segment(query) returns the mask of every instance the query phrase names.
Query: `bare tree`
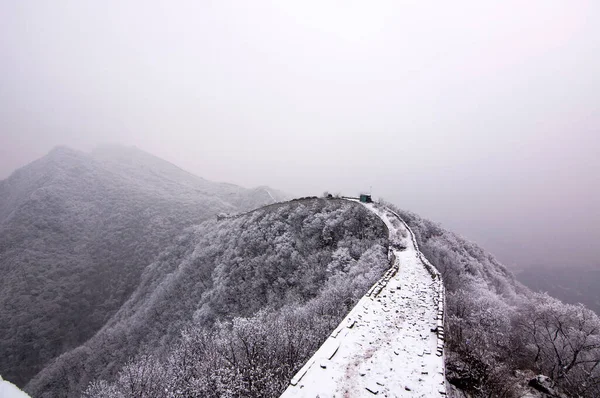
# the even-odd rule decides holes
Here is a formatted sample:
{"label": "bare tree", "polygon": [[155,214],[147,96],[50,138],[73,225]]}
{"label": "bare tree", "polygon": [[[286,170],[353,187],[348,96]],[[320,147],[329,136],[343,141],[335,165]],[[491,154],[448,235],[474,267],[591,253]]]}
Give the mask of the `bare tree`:
{"label": "bare tree", "polygon": [[597,315],[582,305],[571,305],[565,304],[544,294],[536,294],[529,305],[524,310],[519,322],[519,326],[529,342],[531,360],[539,371],[551,377],[568,392],[582,396],[596,396],[600,391],[600,320]]}

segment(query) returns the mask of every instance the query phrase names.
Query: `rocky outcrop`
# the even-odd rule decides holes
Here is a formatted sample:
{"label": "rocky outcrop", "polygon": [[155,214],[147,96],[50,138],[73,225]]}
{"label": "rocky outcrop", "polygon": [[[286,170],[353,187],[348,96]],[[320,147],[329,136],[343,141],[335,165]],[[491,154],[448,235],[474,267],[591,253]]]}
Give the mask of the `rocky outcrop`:
{"label": "rocky outcrop", "polygon": [[529,381],[528,386],[537,392],[542,393],[538,395],[541,398],[568,398],[567,395],[559,391],[555,384],[553,380],[546,376],[542,375],[538,375]]}

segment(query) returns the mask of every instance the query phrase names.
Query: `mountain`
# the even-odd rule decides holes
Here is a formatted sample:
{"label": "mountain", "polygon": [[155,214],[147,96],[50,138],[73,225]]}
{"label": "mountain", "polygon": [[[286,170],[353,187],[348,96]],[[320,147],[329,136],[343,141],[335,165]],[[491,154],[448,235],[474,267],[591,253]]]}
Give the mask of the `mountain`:
{"label": "mountain", "polygon": [[[130,396],[165,396],[167,388],[173,395],[216,397],[228,394],[274,396],[282,392],[290,378],[359,299],[387,268],[387,228],[379,219],[358,204],[339,199],[304,199],[265,207],[240,216],[217,221],[213,219],[185,231],[144,270],[141,282],[127,301],[96,335],[79,347],[64,354],[32,379],[25,389],[34,397],[79,396],[93,380],[130,380],[120,393]],[[215,351],[226,352],[237,351],[227,360],[215,356]],[[146,375],[143,380],[133,379],[131,373]],[[90,395],[103,385],[92,384]],[[232,360],[238,366],[233,372],[229,364]],[[270,365],[258,366],[266,357]],[[258,346],[248,348],[252,342]]]}
{"label": "mountain", "polygon": [[[105,147],[88,154],[60,147],[0,183],[0,374],[35,397],[268,397],[278,397],[294,375],[389,266],[388,247],[402,250],[407,237],[389,236],[390,230],[382,220],[356,201],[334,198],[302,198],[280,203],[281,194],[265,187],[249,190],[231,185],[209,182],[134,148]],[[443,325],[415,332],[411,338],[434,332],[441,341],[449,397],[600,397],[600,317],[583,305],[568,304],[523,286],[492,254],[441,226],[388,203],[379,202],[410,226],[412,243],[439,272],[445,286],[436,317],[443,317]],[[409,355],[376,347],[386,355],[405,355],[405,361],[418,361]],[[372,348],[364,346],[364,358],[375,361]],[[395,300],[406,300],[405,292],[395,290]],[[406,313],[389,311],[389,317],[407,317]],[[386,345],[375,337],[368,345]]]}
{"label": "mountain", "polygon": [[0,325],[0,374],[21,387],[48,363],[62,353],[78,346],[94,335],[134,292],[147,265],[178,235],[187,227],[204,221],[219,213],[238,213],[282,199],[282,194],[267,188],[247,189],[229,184],[211,182],[188,173],[169,163],[135,148],[112,146],[85,153],[62,147],[56,148],[46,156],[16,171],[0,184]]}
{"label": "mountain", "polygon": [[[82,345],[60,356],[32,379],[24,389],[35,397],[82,396],[89,398],[112,397],[278,397],[290,381],[367,290],[387,269],[388,230],[381,220],[355,202],[337,199],[307,198],[271,205],[237,216],[208,220],[185,231],[144,270],[141,282],[131,296],[99,332]],[[413,232],[420,249],[442,275],[445,287],[444,358],[449,397],[596,397],[600,391],[600,318],[583,306],[565,304],[546,295],[534,293],[524,286],[496,259],[475,244],[419,216],[386,204],[403,218]],[[364,346],[364,357],[369,359],[374,350]],[[390,312],[389,316],[403,317],[407,314]],[[405,353],[407,361],[419,361]],[[375,338],[370,344],[383,344]]]}
{"label": "mountain", "polygon": [[543,293],[535,293],[516,280],[513,274],[489,253],[455,233],[443,229],[440,225],[388,204],[398,212],[411,228],[423,253],[442,275],[446,292],[444,329],[445,333],[446,378],[452,388],[450,396],[495,397],[600,397],[600,318],[592,311],[582,305],[566,304]]}
{"label": "mountain", "polygon": [[[103,146],[91,152],[90,156],[105,168],[120,176],[127,185],[140,191],[152,195],[155,190],[160,191],[160,196],[167,196],[174,200],[186,200],[197,201],[199,198],[204,201],[217,200],[223,206],[223,210],[242,211],[254,209],[267,204],[288,199],[287,195],[279,191],[263,186],[248,190],[233,184],[211,182],[185,171],[174,165],[154,156],[133,147],[109,146]],[[215,207],[220,205],[214,203]]]}

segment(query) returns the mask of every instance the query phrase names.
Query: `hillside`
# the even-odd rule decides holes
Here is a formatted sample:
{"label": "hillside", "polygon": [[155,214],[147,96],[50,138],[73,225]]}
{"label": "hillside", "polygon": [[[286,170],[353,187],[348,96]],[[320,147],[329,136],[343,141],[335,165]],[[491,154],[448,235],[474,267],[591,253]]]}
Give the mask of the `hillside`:
{"label": "hillside", "polygon": [[[396,209],[415,234],[420,250],[442,275],[446,292],[446,378],[455,390],[465,392],[474,397],[556,397],[571,396],[592,398],[600,395],[600,318],[592,311],[582,305],[566,304],[545,294],[533,292],[517,281],[513,275],[489,253],[473,243],[431,221],[424,219],[413,213]],[[543,389],[554,391],[555,395],[542,393]],[[529,391],[532,386],[540,387],[534,392]],[[553,381],[545,382],[547,376]]]}
{"label": "hillside", "polygon": [[171,164],[136,149],[115,146],[101,148],[89,154],[62,147],[57,148],[44,157],[15,172],[7,179],[0,182],[0,331],[0,374],[21,387],[47,363],[62,353],[78,346],[96,333],[130,296],[139,283],[143,270],[184,228],[204,221],[221,212],[239,212],[270,203],[282,196],[276,192],[270,193],[264,188],[249,190],[229,184],[214,183],[192,175]]}
{"label": "hillside", "polygon": [[[448,396],[495,397],[596,397],[600,391],[600,319],[586,307],[564,304],[546,295],[533,293],[514,279],[511,273],[481,248],[434,223],[386,204],[406,221],[415,237],[414,248],[397,254],[400,270],[389,286],[397,291],[384,291],[372,305],[364,305],[364,295],[389,265],[387,256],[389,227],[358,203],[334,199],[303,199],[264,207],[241,216],[207,221],[186,231],[145,270],[139,288],[98,334],[81,346],[65,354],[37,375],[25,388],[35,397],[70,396],[99,397],[277,397],[285,390],[292,378],[317,352],[330,351],[326,342],[340,330],[341,320],[363,310],[363,318],[352,333],[338,333],[347,340],[340,345],[340,355],[312,370],[347,380],[339,384],[306,374],[311,391],[347,389],[351,396],[370,396],[375,389],[397,395],[398,387],[443,395],[437,371],[415,372],[418,367],[433,365],[425,356],[436,344],[430,333],[436,330],[443,343]],[[425,259],[415,262],[414,250],[417,246],[442,275],[446,293],[443,335],[430,324],[433,320],[426,275],[415,266],[428,263]],[[386,380],[387,363],[401,370],[394,380]],[[344,378],[358,370],[360,381]],[[421,344],[432,344],[431,348],[415,349]],[[395,237],[389,246],[397,248]],[[385,313],[395,307],[398,312]]]}
{"label": "hillside", "polygon": [[443,397],[447,395],[444,374],[443,283],[434,267],[426,261],[419,251],[413,234],[396,214],[379,204],[364,203],[365,208],[377,215],[388,227],[391,243],[389,253],[390,267],[378,282],[367,292],[329,336],[327,340],[294,377],[281,398],[346,397],[381,395],[385,397]]}
{"label": "hillside", "polygon": [[290,378],[387,267],[387,228],[378,218],[357,204],[337,199],[306,199],[263,208],[240,217],[218,221],[213,219],[190,228],[144,270],[141,283],[122,307],[94,337],[81,346],[64,354],[34,378],[25,388],[33,397],[79,396],[92,380],[86,395],[165,396],[166,390],[178,396],[216,397],[244,392],[249,396],[274,396],[282,392]]}
{"label": "hillside", "polygon": [[[134,148],[103,147],[88,154],[60,147],[0,183],[0,358],[0,374],[35,397],[275,397],[281,395],[295,375],[345,319],[361,309],[370,313],[365,325],[358,323],[348,339],[350,358],[387,358],[404,378],[386,384],[377,378],[388,370],[377,364],[370,377],[344,384],[348,392],[372,380],[388,394],[403,386],[441,393],[438,370],[414,371],[434,363],[419,357],[438,344],[432,337],[443,340],[448,395],[479,397],[546,397],[529,389],[564,391],[566,396],[593,397],[600,395],[600,318],[585,306],[568,304],[526,288],[488,252],[441,226],[383,202],[371,209],[351,200],[312,197],[282,202],[283,194],[265,187],[250,190],[228,184],[210,182]],[[388,286],[401,295],[387,291],[372,304],[364,305],[365,295],[388,269],[390,247],[398,260],[398,273]],[[445,288],[427,284],[427,273],[419,267],[431,263],[439,272]],[[431,315],[440,308],[436,291],[445,291],[443,334]],[[334,373],[351,365],[338,358],[327,366]],[[385,311],[394,306],[398,312],[391,316]],[[415,237],[411,244],[402,243],[408,236]],[[387,345],[395,344],[397,355]]]}

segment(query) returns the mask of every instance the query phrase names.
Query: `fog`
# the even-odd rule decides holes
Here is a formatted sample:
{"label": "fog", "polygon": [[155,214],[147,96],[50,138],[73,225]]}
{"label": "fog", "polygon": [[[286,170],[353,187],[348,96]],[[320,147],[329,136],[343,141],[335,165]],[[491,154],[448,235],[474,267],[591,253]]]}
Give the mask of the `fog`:
{"label": "fog", "polygon": [[325,190],[351,195],[365,190],[444,225],[485,247],[509,266],[600,266],[600,137],[600,7],[598,2],[516,1],[492,2],[342,1],[102,1],[0,1],[0,179],[60,144],[87,151],[104,142],[134,145],[205,178],[247,186],[267,185],[297,195],[320,194]]}

